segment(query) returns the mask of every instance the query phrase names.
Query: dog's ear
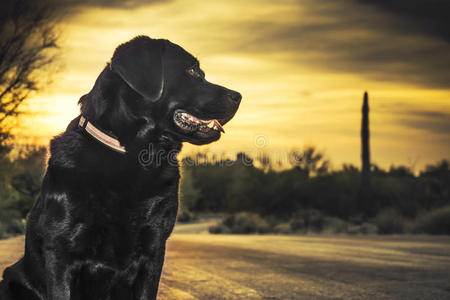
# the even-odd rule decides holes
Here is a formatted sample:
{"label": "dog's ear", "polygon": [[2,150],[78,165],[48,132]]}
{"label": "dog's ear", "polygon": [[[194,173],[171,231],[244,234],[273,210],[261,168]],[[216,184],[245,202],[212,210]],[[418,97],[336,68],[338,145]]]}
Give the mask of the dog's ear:
{"label": "dog's ear", "polygon": [[111,60],[111,69],[115,72],[134,90],[152,102],[156,102],[161,98],[164,88],[163,50],[164,46],[163,40],[152,39],[144,36],[139,36],[117,47]]}

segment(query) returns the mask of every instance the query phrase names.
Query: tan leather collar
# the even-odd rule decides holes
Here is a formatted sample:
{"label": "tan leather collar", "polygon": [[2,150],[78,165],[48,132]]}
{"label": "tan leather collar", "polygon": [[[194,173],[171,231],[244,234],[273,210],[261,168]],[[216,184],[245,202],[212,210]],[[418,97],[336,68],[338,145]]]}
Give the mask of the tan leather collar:
{"label": "tan leather collar", "polygon": [[116,138],[109,135],[103,132],[103,131],[96,127],[83,116],[81,116],[79,122],[79,126],[84,129],[84,130],[94,138],[103,144],[120,153],[126,153],[126,149],[120,143]]}

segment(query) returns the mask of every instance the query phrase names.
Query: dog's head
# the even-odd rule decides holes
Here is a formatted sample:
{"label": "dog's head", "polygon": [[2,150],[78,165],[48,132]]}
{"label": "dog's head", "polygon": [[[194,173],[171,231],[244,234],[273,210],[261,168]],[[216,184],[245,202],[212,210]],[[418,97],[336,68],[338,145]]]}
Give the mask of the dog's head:
{"label": "dog's head", "polygon": [[140,36],[117,47],[110,64],[110,70],[116,74],[139,96],[127,97],[124,101],[131,113],[141,119],[146,120],[144,126],[154,127],[180,141],[184,141],[196,144],[206,144],[219,139],[224,125],[235,115],[240,103],[241,95],[237,92],[209,82],[205,78],[205,74],[201,68],[197,59],[179,46],[162,39],[152,39],[144,36]]}

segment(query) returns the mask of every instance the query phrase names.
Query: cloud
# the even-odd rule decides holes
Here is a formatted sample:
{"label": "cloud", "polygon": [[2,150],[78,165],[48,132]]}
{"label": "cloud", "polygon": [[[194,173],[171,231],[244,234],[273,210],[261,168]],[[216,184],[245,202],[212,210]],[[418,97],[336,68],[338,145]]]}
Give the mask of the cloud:
{"label": "cloud", "polygon": [[422,118],[434,119],[444,121],[448,121],[446,122],[450,123],[450,114],[440,111],[427,111],[411,110],[404,113],[411,115]]}
{"label": "cloud", "polygon": [[401,111],[399,110],[395,112],[394,111],[393,116],[397,116],[396,123],[402,126],[417,130],[422,130],[430,133],[442,135],[450,136],[450,114],[445,112],[440,111],[426,110],[428,111],[411,110]]}
{"label": "cloud", "polygon": [[406,32],[416,32],[418,31],[426,35],[431,35],[440,38],[450,43],[450,20],[449,16],[450,8],[450,2],[447,0],[430,0],[426,1],[420,0],[398,0],[394,1],[390,0],[358,0],[359,2],[371,5],[390,12],[399,17],[403,18],[403,23],[409,26],[402,26],[396,29]]}
{"label": "cloud", "polygon": [[[198,43],[223,54],[236,53],[246,56],[265,56],[296,67],[301,72],[304,66],[334,73],[347,73],[379,81],[398,82],[431,88],[450,89],[450,22],[446,16],[450,8],[450,2],[446,0],[432,0],[428,1],[414,0],[355,0],[337,1],[315,0],[289,0],[281,2],[261,1],[231,1],[224,7],[213,1],[210,5],[197,5],[193,13],[185,8],[176,8],[172,15],[177,17],[181,10],[187,16],[191,16],[184,28],[191,28],[195,21],[192,16],[200,14],[198,21],[203,22],[212,14],[217,17],[209,22],[207,30],[203,29],[204,23],[199,24],[196,30]],[[62,0],[60,5],[70,16],[93,8],[114,8],[126,12],[130,9],[138,8],[158,3],[171,3],[175,1],[153,0]],[[248,14],[237,14],[242,11],[248,11]],[[208,11],[208,8],[221,11]],[[231,10],[235,14],[227,15]]]}
{"label": "cloud", "polygon": [[428,132],[432,132],[436,134],[441,134],[447,136],[447,138],[450,137],[450,123],[443,120],[435,120],[413,119],[405,119],[403,120],[399,120],[399,123],[407,127],[415,129],[422,130]]}
{"label": "cloud", "polygon": [[[307,0],[291,2],[291,12],[267,14],[256,19],[246,19],[228,28],[237,32],[238,37],[228,43],[235,51],[248,52],[255,54],[278,54],[280,59],[287,59],[290,63],[305,64],[334,72],[351,73],[381,81],[393,81],[434,88],[448,89],[450,80],[450,45],[444,37],[449,31],[442,33],[436,29],[438,24],[447,24],[449,21],[440,21],[438,12],[434,10],[420,17],[416,10],[410,10],[408,15],[403,18],[403,11],[399,16],[387,9],[397,10],[386,4],[386,9],[380,9],[378,5],[367,5],[368,1],[340,1]],[[422,31],[413,30],[423,23],[431,24]],[[437,21],[426,21],[436,15]],[[401,1],[407,9],[406,2]]]}
{"label": "cloud", "polygon": [[62,0],[58,2],[63,6],[61,7],[75,8],[88,8],[92,7],[111,8],[125,9],[132,8],[139,8],[139,7],[153,4],[154,3],[165,2],[168,0]]}
{"label": "cloud", "polygon": [[[137,9],[141,7],[150,5],[158,3],[168,2],[172,0],[38,0],[50,4],[54,10],[54,17],[61,22],[64,18],[75,16],[84,12],[89,9],[98,8],[125,10]],[[27,1],[33,1],[31,0],[24,0]]]}

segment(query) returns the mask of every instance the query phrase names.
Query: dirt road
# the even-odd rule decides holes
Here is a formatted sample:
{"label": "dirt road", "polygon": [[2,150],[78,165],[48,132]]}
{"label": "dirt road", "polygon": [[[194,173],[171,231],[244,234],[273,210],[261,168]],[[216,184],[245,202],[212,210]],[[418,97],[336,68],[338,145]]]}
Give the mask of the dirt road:
{"label": "dirt road", "polygon": [[[337,237],[318,236],[314,237],[274,236],[238,236],[176,233],[169,240],[165,266],[160,291],[159,299],[327,299],[433,299],[450,299],[450,237],[409,236]],[[0,241],[0,269],[20,256],[23,237]]]}

